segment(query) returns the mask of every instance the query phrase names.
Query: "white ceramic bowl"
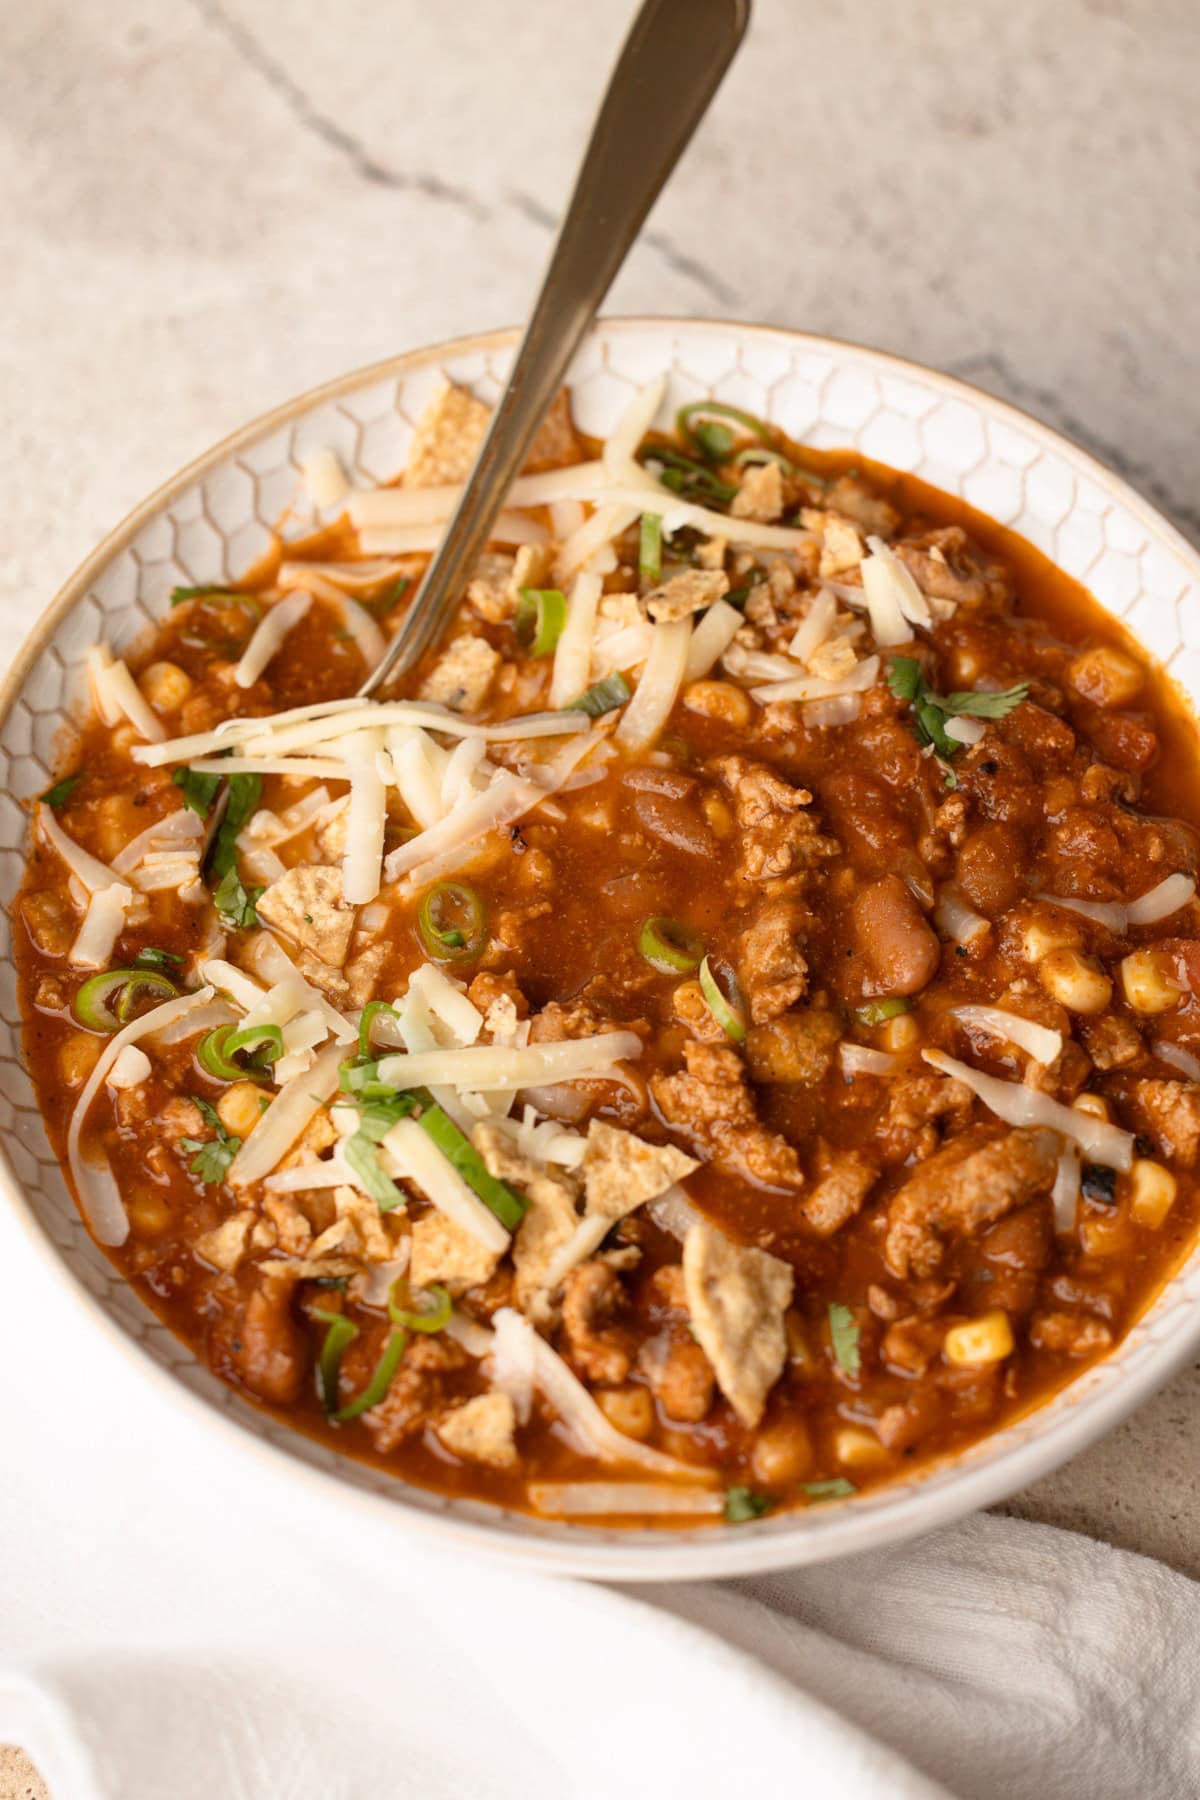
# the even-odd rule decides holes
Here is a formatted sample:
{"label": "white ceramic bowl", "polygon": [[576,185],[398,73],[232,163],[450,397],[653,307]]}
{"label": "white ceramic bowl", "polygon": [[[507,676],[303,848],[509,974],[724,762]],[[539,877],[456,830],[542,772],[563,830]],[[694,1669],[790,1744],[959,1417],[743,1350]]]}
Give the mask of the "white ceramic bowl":
{"label": "white ceramic bowl", "polygon": [[[733,1530],[615,1531],[543,1521],[425,1492],[342,1457],[263,1416],[210,1375],[142,1304],[87,1236],[48,1144],[19,1049],[19,1014],[9,941],[9,912],[22,874],[27,800],[47,785],[54,749],[83,694],[83,654],[101,635],[120,652],[162,614],[172,585],[236,578],[267,546],[271,526],[302,498],[298,465],[310,449],[331,444],[359,484],[378,483],[403,467],[414,420],[446,377],[495,399],[516,335],[502,332],[415,352],[336,381],[249,425],[168,482],[117,528],[73,576],[32,631],[0,694],[0,902],[5,937],[0,965],[0,1135],[8,1196],[62,1276],[61,1305],[85,1304],[146,1372],[173,1383],[181,1404],[200,1407],[232,1456],[288,1457],[295,1478],[321,1483],[331,1506],[389,1507],[397,1524],[534,1568],[623,1579],[722,1576],[812,1562],[902,1539],[1009,1495],[1094,1441],[1163,1383],[1200,1344],[1200,1252],[1114,1353],[1043,1407],[950,1462],[853,1501],[777,1515]],[[666,369],[673,406],[702,395],[745,407],[816,447],[850,446],[958,495],[1031,539],[1127,624],[1194,700],[1200,696],[1200,557],[1149,505],[1095,460],[1039,423],[977,389],[879,352],[766,327],[667,320],[621,320],[601,324],[579,355],[571,380],[576,418],[589,433],[606,434],[635,386]]]}

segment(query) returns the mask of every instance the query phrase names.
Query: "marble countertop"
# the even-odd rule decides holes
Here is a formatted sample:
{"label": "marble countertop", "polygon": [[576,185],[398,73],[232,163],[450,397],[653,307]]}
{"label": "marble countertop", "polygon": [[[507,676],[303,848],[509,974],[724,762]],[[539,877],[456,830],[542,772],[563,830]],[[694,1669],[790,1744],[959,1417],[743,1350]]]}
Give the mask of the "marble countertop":
{"label": "marble countertop", "polygon": [[[3,320],[0,365],[6,432],[7,544],[0,570],[0,659],[86,550],[162,478],[241,422],[321,380],[412,345],[520,319],[537,282],[552,227],[630,9],[611,0],[465,0],[453,9],[404,0],[363,0],[351,9],[310,0],[42,0],[0,16]],[[1039,414],[1116,467],[1200,540],[1200,335],[1192,329],[1200,248],[1194,95],[1200,16],[1192,0],[981,0],[949,11],[935,0],[802,8],[793,0],[756,0],[752,37],[612,292],[608,309],[767,320],[874,343],[968,377]],[[1108,1440],[1012,1502],[1016,1510],[1132,1545],[1200,1575],[1200,1370],[1192,1369]]]}

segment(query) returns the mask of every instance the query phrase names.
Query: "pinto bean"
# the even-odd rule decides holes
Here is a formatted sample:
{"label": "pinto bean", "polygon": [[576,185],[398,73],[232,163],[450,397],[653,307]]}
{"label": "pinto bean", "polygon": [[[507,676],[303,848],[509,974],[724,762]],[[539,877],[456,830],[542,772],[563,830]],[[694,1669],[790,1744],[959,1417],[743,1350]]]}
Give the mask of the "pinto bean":
{"label": "pinto bean", "polygon": [[299,1397],[309,1366],[309,1346],[292,1312],[293,1279],[278,1275],[265,1278],[249,1297],[233,1349],[233,1360],[240,1378],[251,1391],[268,1402],[286,1406],[294,1404]]}
{"label": "pinto bean", "polygon": [[958,852],[956,867],[956,883],[975,909],[986,917],[993,918],[1008,911],[1021,896],[1023,869],[1023,854],[1020,836],[1011,825],[997,821],[983,825],[969,835]]}
{"label": "pinto bean", "polygon": [[692,798],[678,798],[659,792],[650,791],[636,793],[634,801],[634,811],[641,825],[673,848],[686,854],[711,858],[717,854],[717,839]]}
{"label": "pinto bean", "polygon": [[875,995],[907,995],[916,993],[932,979],[940,964],[940,946],[907,886],[893,874],[861,890],[851,908],[851,932],[864,958],[869,976],[868,991]]}

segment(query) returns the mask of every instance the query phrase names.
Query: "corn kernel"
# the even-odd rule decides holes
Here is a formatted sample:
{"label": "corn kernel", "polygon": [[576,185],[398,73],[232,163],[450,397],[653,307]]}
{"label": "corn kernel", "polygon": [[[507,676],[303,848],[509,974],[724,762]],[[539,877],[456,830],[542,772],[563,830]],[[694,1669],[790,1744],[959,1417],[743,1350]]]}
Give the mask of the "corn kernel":
{"label": "corn kernel", "polygon": [[625,1387],[598,1391],[596,1395],[597,1403],[613,1427],[626,1436],[642,1441],[649,1436],[654,1420],[653,1401],[649,1390],[636,1384]]}
{"label": "corn kernel", "polygon": [[743,728],[749,724],[753,709],[749,695],[742,689],[728,682],[716,680],[699,680],[686,685],[681,698],[686,709],[735,727]]}
{"label": "corn kernel", "polygon": [[710,789],[704,792],[701,799],[701,808],[708,824],[715,836],[722,839],[730,836],[734,829],[734,816],[729,806],[722,796]]}
{"label": "corn kernel", "polygon": [[959,1367],[984,1366],[1001,1361],[1012,1353],[1014,1341],[1009,1317],[1003,1310],[997,1310],[949,1329],[943,1341],[943,1352],[947,1361]]}
{"label": "corn kernel", "polygon": [[885,1021],[879,1030],[879,1037],[883,1050],[892,1053],[898,1053],[913,1048],[920,1040],[920,1027],[915,1017],[910,1013],[904,1013]]}
{"label": "corn kernel", "polygon": [[1022,949],[1025,960],[1038,964],[1050,953],[1058,949],[1077,947],[1081,941],[1079,928],[1072,925],[1044,918],[1033,918],[1025,925],[1022,934]]}
{"label": "corn kernel", "polygon": [[1072,1110],[1106,1121],[1111,1120],[1111,1112],[1107,1101],[1100,1095],[1089,1093],[1082,1093],[1072,1103]]}
{"label": "corn kernel", "polygon": [[1160,1164],[1150,1160],[1136,1160],[1132,1165],[1130,1215],[1137,1224],[1153,1229],[1160,1227],[1174,1203],[1177,1193],[1177,1182],[1175,1176]]}
{"label": "corn kernel", "polygon": [[58,1057],[60,1076],[66,1085],[73,1088],[85,1082],[92,1071],[99,1057],[102,1046],[101,1038],[82,1032],[74,1033],[64,1041],[59,1050]]}
{"label": "corn kernel", "polygon": [[1104,1215],[1083,1220],[1079,1227],[1079,1239],[1084,1250],[1089,1256],[1098,1257],[1124,1256],[1130,1248],[1129,1221],[1120,1213],[1109,1212]]}
{"label": "corn kernel", "polygon": [[161,1235],[170,1225],[171,1213],[164,1199],[152,1190],[144,1190],[131,1196],[126,1203],[126,1210],[132,1231],[138,1236],[148,1237]]}
{"label": "corn kernel", "polygon": [[1126,1001],[1136,1011],[1143,1014],[1158,1014],[1178,1006],[1183,990],[1174,978],[1171,961],[1163,951],[1144,949],[1129,953],[1120,964],[1121,983]]}
{"label": "corn kernel", "polygon": [[143,672],[138,683],[143,695],[155,712],[165,713],[177,710],[190,695],[193,685],[190,677],[176,664],[166,661],[159,661],[150,664]]}
{"label": "corn kernel", "polygon": [[793,1417],[762,1429],[756,1441],[752,1461],[753,1472],[757,1480],[767,1486],[782,1487],[800,1480],[810,1471],[813,1456],[811,1439],[803,1420]]}
{"label": "corn kernel", "polygon": [[248,1136],[262,1115],[263,1090],[257,1083],[248,1080],[236,1082],[225,1091],[217,1103],[216,1109],[221,1122],[231,1134],[244,1138]]}
{"label": "corn kernel", "polygon": [[1109,647],[1105,646],[1085,652],[1073,660],[1067,671],[1068,680],[1085,699],[1100,707],[1117,708],[1129,705],[1141,690],[1143,679],[1141,669],[1132,659]]}
{"label": "corn kernel", "polygon": [[834,1437],[834,1453],[839,1463],[846,1467],[863,1468],[882,1465],[890,1460],[890,1454],[886,1448],[872,1432],[859,1428],[846,1426],[838,1429]]}
{"label": "corn kernel", "polygon": [[1039,963],[1038,974],[1042,986],[1055,1000],[1072,1012],[1084,1015],[1096,1015],[1106,1010],[1112,998],[1112,981],[1106,973],[1073,948],[1061,947],[1050,951]]}

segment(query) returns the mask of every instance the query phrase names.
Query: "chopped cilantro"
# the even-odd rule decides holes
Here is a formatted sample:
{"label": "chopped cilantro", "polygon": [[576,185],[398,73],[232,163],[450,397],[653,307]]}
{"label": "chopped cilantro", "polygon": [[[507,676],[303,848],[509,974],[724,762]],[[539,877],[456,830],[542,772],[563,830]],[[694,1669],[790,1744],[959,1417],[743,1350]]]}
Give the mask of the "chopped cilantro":
{"label": "chopped cilantro", "polygon": [[769,1498],[746,1486],[737,1486],[726,1491],[724,1515],[727,1522],[736,1523],[747,1522],[761,1517],[770,1510],[772,1503]]}
{"label": "chopped cilantro", "polygon": [[946,719],[952,716],[967,716],[993,720],[1003,718],[1027,697],[1029,687],[1024,682],[999,692],[960,691],[942,697],[927,685],[919,663],[914,658],[896,657],[891,659],[888,674],[888,685],[895,696],[911,703],[918,741],[931,745],[941,758],[952,758],[962,746],[946,732]]}
{"label": "chopped cilantro", "polygon": [[76,787],[83,779],[84,772],[81,770],[72,775],[65,777],[53,785],[38,797],[41,801],[56,810],[65,805]]}
{"label": "chopped cilantro", "polygon": [[215,774],[195,771],[185,766],[175,769],[171,779],[182,791],[185,805],[203,819],[207,818],[221,783],[221,777]]}
{"label": "chopped cilantro", "polygon": [[850,1309],[839,1303],[829,1303],[828,1313],[832,1346],[836,1361],[847,1374],[858,1375],[861,1365],[859,1342],[859,1328]]}
{"label": "chopped cilantro", "polygon": [[213,897],[217,911],[226,924],[235,929],[244,930],[253,928],[259,921],[254,905],[265,889],[260,885],[247,889],[243,886],[235,866],[231,866],[216,888]]}
{"label": "chopped cilantro", "polygon": [[258,806],[262,791],[262,776],[252,772],[232,774],[228,783],[228,800],[223,818],[215,837],[208,857],[208,873],[211,879],[221,882],[236,865],[236,841],[246,822]]}
{"label": "chopped cilantro", "polygon": [[180,1138],[181,1147],[193,1154],[189,1167],[207,1185],[219,1185],[224,1181],[230,1165],[242,1145],[242,1139],[227,1132],[212,1104],[199,1096],[190,1096],[202,1117],[212,1128],[216,1134],[213,1139],[203,1140],[187,1137]]}
{"label": "chopped cilantro", "polygon": [[131,963],[132,968],[142,970],[167,970],[171,965],[182,966],[185,961],[185,957],[154,947],[143,947],[136,954]]}

